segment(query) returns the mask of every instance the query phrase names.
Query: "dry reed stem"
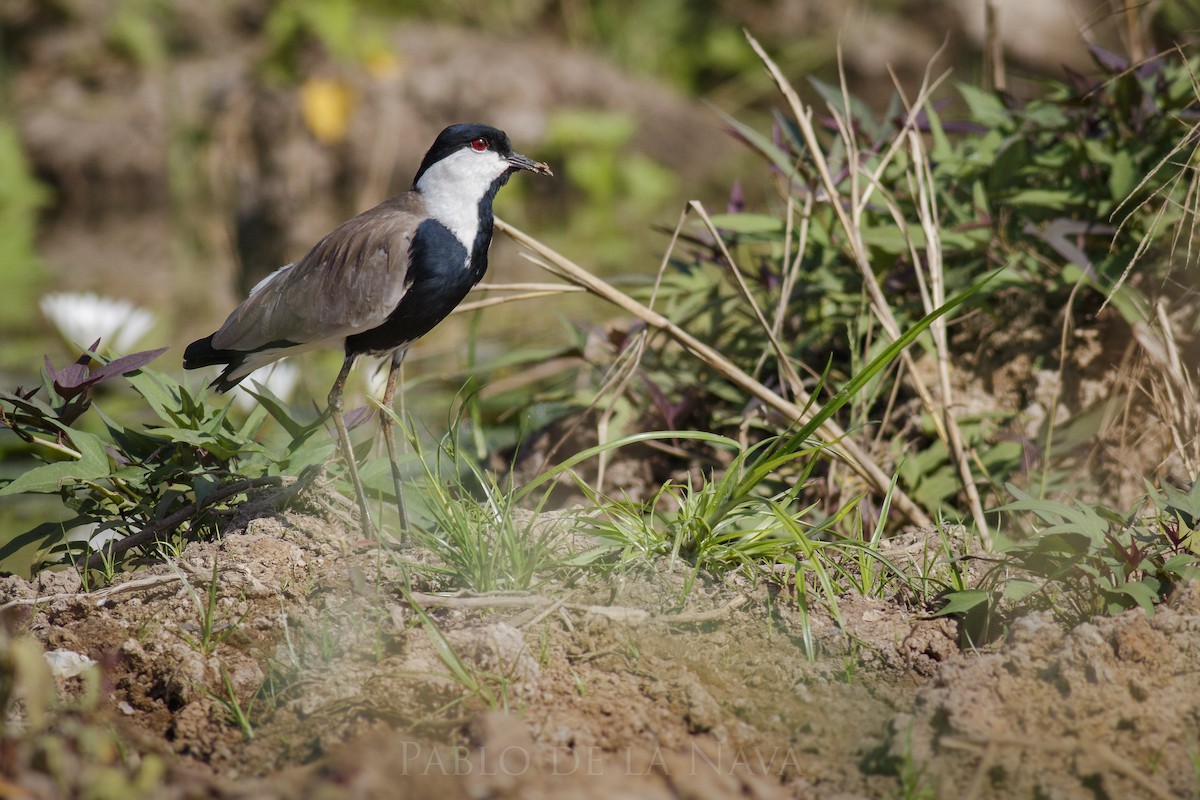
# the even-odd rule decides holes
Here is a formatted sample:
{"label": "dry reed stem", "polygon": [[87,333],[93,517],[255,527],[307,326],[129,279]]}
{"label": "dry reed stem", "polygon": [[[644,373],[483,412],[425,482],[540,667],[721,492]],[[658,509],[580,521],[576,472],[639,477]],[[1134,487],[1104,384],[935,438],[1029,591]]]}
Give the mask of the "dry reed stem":
{"label": "dry reed stem", "polygon": [[16,599],[0,605],[0,614],[14,607],[39,605],[68,600],[88,601],[99,607],[105,604],[110,597],[124,592],[183,581],[183,575],[178,573],[169,575],[156,575],[127,581],[89,592],[71,592]]}
{"label": "dry reed stem", "polygon": [[[960,480],[984,548],[991,550],[991,539],[982,503],[969,462],[966,445],[955,416],[950,373],[951,361],[944,317],[938,317],[931,326],[930,331],[935,346],[941,398],[940,412],[946,436],[944,440],[958,471]],[[933,177],[921,138],[914,130],[908,134],[919,199],[919,218],[925,237],[929,293],[922,292],[926,313],[930,313],[946,302],[940,233]],[[918,275],[922,275],[921,260],[916,258],[913,263]],[[936,410],[930,407],[931,414],[937,416]]]}
{"label": "dry reed stem", "polygon": [[1172,439],[1176,452],[1183,462],[1186,472],[1196,474],[1196,461],[1200,456],[1197,437],[1200,433],[1200,404],[1192,375],[1185,367],[1179,353],[1172,324],[1164,302],[1160,300],[1154,310],[1155,327],[1149,320],[1133,325],[1133,334],[1148,362],[1158,371],[1150,383],[1158,391],[1150,396]]}
{"label": "dry reed stem", "polygon": [[[746,37],[787,101],[821,180],[822,187],[846,235],[851,252],[868,292],[875,315],[893,342],[901,336],[900,328],[875,275],[862,235],[862,215],[875,188],[883,193],[880,179],[883,171],[905,141],[910,141],[910,152],[918,165],[927,165],[921,140],[915,129],[915,110],[928,102],[931,93],[945,79],[946,74],[933,81],[927,71],[916,100],[901,131],[896,135],[873,171],[860,169],[861,161],[851,123],[835,108],[829,107],[847,152],[846,159],[850,172],[849,214],[843,204],[812,123],[812,109],[805,106],[786,77],[757,41],[747,32]],[[938,318],[931,327],[940,379],[941,403],[937,403],[915,368],[914,358],[907,349],[901,355],[913,383],[956,467],[983,545],[990,550],[990,535],[961,432],[953,415],[948,352],[945,334],[945,320]],[[936,214],[932,203],[931,174],[918,171],[916,177],[922,204],[921,224],[925,233],[932,297],[922,282],[922,296],[927,314],[945,302]],[[849,108],[848,88],[839,57],[839,69],[845,109]],[[893,203],[887,202],[899,226],[907,237],[907,224],[898,214]],[[921,279],[920,260],[914,251],[913,262]],[[859,176],[866,178],[866,186],[860,189]]]}
{"label": "dry reed stem", "polygon": [[[497,218],[496,227],[532,253],[522,253],[524,257],[543,269],[589,291],[642,321],[648,326],[666,334],[729,381],[746,391],[788,419],[803,425],[814,413],[784,398],[739,368],[723,355],[663,316],[590,273],[548,246]],[[882,496],[892,491],[892,503],[903,516],[918,526],[927,527],[933,523],[925,513],[900,487],[892,487],[890,478],[833,420],[827,420],[819,430],[836,448],[830,447],[846,463]]]}

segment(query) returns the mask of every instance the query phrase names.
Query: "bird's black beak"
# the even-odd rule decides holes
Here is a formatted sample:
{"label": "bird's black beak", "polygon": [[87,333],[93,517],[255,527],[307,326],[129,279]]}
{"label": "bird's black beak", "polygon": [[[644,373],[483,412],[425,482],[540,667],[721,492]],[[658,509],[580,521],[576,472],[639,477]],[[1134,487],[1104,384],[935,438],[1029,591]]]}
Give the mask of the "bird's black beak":
{"label": "bird's black beak", "polygon": [[517,153],[513,153],[506,157],[512,168],[530,171],[536,174],[549,176],[553,176],[551,169],[546,163],[540,162],[536,162],[526,156]]}

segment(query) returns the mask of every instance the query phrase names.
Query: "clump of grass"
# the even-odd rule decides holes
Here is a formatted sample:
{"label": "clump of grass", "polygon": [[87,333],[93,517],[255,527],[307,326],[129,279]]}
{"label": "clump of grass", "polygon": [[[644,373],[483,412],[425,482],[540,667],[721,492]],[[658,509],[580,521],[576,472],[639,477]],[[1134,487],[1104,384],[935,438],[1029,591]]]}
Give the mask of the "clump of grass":
{"label": "clump of grass", "polygon": [[530,589],[556,562],[553,543],[560,530],[539,520],[540,504],[531,509],[522,507],[515,487],[503,487],[495,475],[481,466],[470,445],[462,445],[463,427],[456,422],[431,448],[410,432],[412,428],[389,408],[380,410],[393,416],[402,430],[408,431],[412,457],[420,466],[423,479],[414,512],[422,521],[412,531],[415,542],[437,555],[440,565],[420,567],[440,574],[455,586],[477,592]]}
{"label": "clump of grass", "polygon": [[192,585],[187,575],[174,560],[168,558],[167,563],[180,580],[196,607],[199,617],[196,637],[180,631],[179,635],[187,644],[203,656],[211,655],[220,645],[236,632],[242,620],[237,620],[230,622],[220,622],[217,618],[217,608],[219,596],[219,579],[218,560],[214,558],[211,576],[207,584],[203,599]]}
{"label": "clump of grass", "polygon": [[205,693],[218,702],[225,709],[227,722],[239,728],[247,741],[252,740],[256,734],[250,718],[252,703],[244,707],[238,698],[224,664],[219,664],[219,670],[222,681],[223,692],[219,693],[204,689]]}

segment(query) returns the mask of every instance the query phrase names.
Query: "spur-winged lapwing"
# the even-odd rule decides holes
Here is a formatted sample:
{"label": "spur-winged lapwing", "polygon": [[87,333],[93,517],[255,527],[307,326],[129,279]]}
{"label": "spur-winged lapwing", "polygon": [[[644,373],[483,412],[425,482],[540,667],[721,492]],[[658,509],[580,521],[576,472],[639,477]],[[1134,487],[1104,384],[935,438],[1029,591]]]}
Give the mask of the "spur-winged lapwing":
{"label": "spur-winged lapwing", "polygon": [[[289,355],[322,346],[340,348],[344,353],[343,365],[328,395],[328,404],[356,495],[364,535],[373,534],[365,496],[343,417],[343,389],[349,372],[359,355],[390,355],[391,365],[382,402],[390,408],[395,392],[398,369],[409,345],[446,317],[484,275],[493,231],[493,200],[497,192],[518,169],[551,176],[551,168],[512,151],[508,135],[492,126],[460,123],[442,131],[424,157],[410,189],[345,222],[322,239],[301,259],[279,269],[256,285],[215,334],[189,344],[183,357],[186,370],[219,364],[225,367],[210,386],[225,393],[257,368]],[[407,526],[391,416],[381,414],[381,425],[391,465],[402,531]]]}

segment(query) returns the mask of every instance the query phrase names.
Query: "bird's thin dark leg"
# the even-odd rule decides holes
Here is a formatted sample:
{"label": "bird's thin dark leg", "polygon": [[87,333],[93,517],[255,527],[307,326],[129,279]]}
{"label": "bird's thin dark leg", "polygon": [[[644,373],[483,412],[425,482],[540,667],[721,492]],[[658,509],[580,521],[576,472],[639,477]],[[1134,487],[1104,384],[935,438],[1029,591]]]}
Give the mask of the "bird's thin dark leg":
{"label": "bird's thin dark leg", "polygon": [[[402,479],[398,463],[394,432],[394,419],[385,411],[381,416],[381,427],[390,461],[400,526],[402,544],[408,544],[408,523],[403,493]],[[394,351],[382,401],[383,406],[388,410],[393,410],[393,400],[402,363],[408,347],[401,347]]]}
{"label": "bird's thin dark leg", "polygon": [[343,389],[349,373],[357,356],[348,353],[345,357],[342,367],[328,395],[328,404],[338,435],[342,453],[350,474],[359,508],[362,531],[365,538],[373,538],[374,531],[351,443],[342,414],[343,408]]}

